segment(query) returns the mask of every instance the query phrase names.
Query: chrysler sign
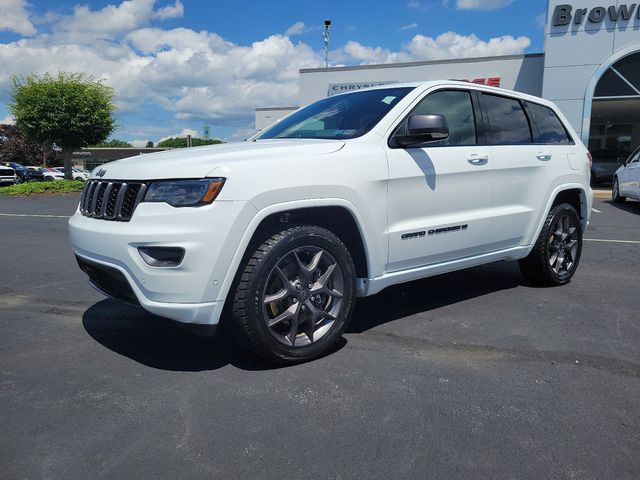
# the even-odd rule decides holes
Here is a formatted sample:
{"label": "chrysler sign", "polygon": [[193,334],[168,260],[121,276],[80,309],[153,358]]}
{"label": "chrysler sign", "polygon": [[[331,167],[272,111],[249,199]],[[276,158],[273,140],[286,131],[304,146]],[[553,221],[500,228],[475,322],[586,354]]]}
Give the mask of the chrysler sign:
{"label": "chrysler sign", "polygon": [[586,8],[575,8],[571,5],[567,4],[562,4],[555,7],[553,18],[553,26],[565,26],[573,23],[579,25],[587,21],[595,24],[602,23],[607,17],[613,22],[624,21],[628,21],[635,16],[640,20],[640,9],[636,3],[631,4],[621,4],[617,6],[607,6],[609,7],[598,6],[590,9]]}

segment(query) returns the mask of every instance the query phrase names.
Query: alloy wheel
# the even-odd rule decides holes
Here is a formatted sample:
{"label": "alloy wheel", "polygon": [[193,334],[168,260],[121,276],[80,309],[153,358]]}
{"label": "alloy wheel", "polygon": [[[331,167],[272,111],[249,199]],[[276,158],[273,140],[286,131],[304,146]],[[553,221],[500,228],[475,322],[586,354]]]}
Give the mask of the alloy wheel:
{"label": "alloy wheel", "polygon": [[301,347],[309,345],[317,341],[329,332],[341,310],[345,284],[344,275],[337,261],[328,251],[316,246],[303,246],[292,250],[280,258],[269,274],[261,298],[264,321],[271,335],[280,342],[291,347]]}
{"label": "alloy wheel", "polygon": [[575,267],[578,257],[579,241],[578,236],[580,227],[573,217],[565,214],[558,217],[555,222],[552,228],[548,244],[548,260],[552,270],[557,275],[562,276],[571,272]]}

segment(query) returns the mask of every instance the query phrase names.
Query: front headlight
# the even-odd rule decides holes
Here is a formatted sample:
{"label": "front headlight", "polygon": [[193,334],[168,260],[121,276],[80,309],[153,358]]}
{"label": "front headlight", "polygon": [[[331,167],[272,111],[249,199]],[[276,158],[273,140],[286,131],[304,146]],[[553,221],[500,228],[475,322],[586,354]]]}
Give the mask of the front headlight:
{"label": "front headlight", "polygon": [[209,179],[177,180],[161,181],[150,183],[144,199],[145,202],[164,202],[175,207],[184,207],[204,205],[212,203],[218,195],[221,190],[225,180],[224,178],[211,178]]}

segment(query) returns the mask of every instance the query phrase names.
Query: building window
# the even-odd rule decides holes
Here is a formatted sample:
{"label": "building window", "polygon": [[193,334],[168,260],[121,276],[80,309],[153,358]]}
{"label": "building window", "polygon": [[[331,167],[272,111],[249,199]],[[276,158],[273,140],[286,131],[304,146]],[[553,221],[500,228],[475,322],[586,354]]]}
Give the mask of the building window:
{"label": "building window", "polygon": [[592,153],[595,165],[601,170],[607,170],[602,176],[605,181],[609,181],[619,161],[625,158],[640,145],[640,52],[626,56],[615,63],[601,76],[594,93],[589,134],[589,148]]}

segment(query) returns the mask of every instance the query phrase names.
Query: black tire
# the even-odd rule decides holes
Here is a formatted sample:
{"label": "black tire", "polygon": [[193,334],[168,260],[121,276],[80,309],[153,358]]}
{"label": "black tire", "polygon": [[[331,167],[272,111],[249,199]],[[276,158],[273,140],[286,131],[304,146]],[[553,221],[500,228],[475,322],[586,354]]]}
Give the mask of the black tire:
{"label": "black tire", "polygon": [[[328,230],[316,226],[304,225],[289,228],[274,235],[260,245],[245,263],[234,294],[231,325],[239,341],[251,353],[273,363],[282,364],[294,364],[317,358],[331,351],[336,345],[348,324],[355,306],[355,268],[348,250],[339,238]],[[268,299],[279,295],[267,292],[278,280],[287,297],[268,303]],[[322,280],[323,289],[328,289],[333,293],[313,295],[313,288]],[[291,319],[270,325],[291,309],[298,313],[290,315]],[[300,278],[306,274],[319,276],[303,282],[307,284],[300,291]],[[330,264],[321,276],[322,263],[313,264],[317,254],[319,261]],[[334,288],[339,280],[341,293]],[[294,268],[289,271],[288,261]],[[292,294],[286,294],[290,287]],[[278,328],[285,330],[279,333]]]}
{"label": "black tire", "polygon": [[626,201],[626,197],[620,195],[619,188],[619,182],[617,177],[614,177],[612,188],[612,201],[615,203],[623,203]]}
{"label": "black tire", "polygon": [[[538,286],[558,286],[567,284],[574,275],[580,261],[582,246],[582,230],[579,216],[573,206],[564,203],[553,207],[548,215],[538,238],[530,254],[525,258],[519,261],[520,270],[527,280]],[[565,237],[565,233],[557,233],[563,230],[564,221],[571,226],[567,229],[570,233]]]}

